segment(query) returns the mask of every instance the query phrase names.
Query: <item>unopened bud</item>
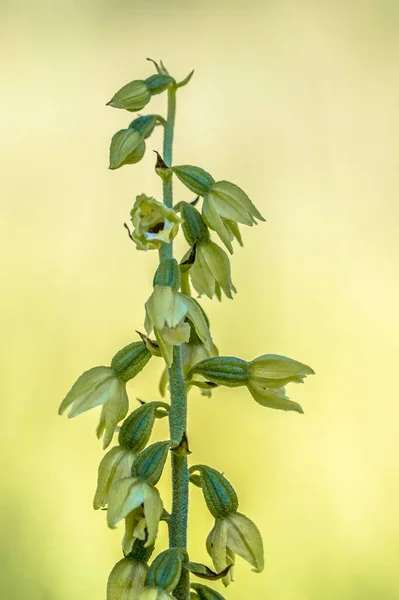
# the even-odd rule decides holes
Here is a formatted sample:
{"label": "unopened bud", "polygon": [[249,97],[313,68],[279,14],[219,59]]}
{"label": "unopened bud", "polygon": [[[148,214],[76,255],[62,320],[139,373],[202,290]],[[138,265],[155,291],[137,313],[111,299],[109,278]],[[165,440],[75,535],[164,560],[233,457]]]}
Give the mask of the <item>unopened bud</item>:
{"label": "unopened bud", "polygon": [[215,182],[212,176],[203,169],[192,165],[182,165],[180,166],[175,166],[172,170],[184,185],[193,192],[198,195],[203,196],[207,195],[211,190]]}
{"label": "unopened bud", "polygon": [[125,109],[131,112],[135,112],[140,110],[151,100],[151,93],[145,81],[141,80],[134,80],[121,88],[106,105],[108,105],[116,108]]}
{"label": "unopened bud", "polygon": [[136,376],[146,365],[151,357],[151,353],[143,342],[133,342],[116,353],[111,362],[111,367],[119,378],[123,381],[128,381]]}
{"label": "unopened bud", "polygon": [[190,474],[196,471],[200,472],[202,488],[205,500],[209,510],[216,519],[226,517],[238,510],[238,498],[234,489],[225,477],[218,471],[205,465],[195,465],[189,469]]}
{"label": "unopened bud", "polygon": [[140,133],[132,129],[124,129],[115,133],[111,141],[110,150],[110,160],[109,169],[114,170],[128,164],[134,164],[138,162],[143,158],[146,148],[143,135]]}
{"label": "unopened bud", "polygon": [[144,139],[148,138],[152,133],[159,118],[157,115],[145,115],[137,118],[130,123],[129,128],[130,129],[139,133],[144,137]]}

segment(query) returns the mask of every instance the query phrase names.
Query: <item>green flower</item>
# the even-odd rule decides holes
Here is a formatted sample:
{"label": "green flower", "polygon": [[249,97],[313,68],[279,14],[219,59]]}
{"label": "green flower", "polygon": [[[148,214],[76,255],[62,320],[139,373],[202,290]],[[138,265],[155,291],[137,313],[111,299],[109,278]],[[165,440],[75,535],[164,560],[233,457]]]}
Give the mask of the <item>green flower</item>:
{"label": "green flower", "polygon": [[232,292],[237,292],[231,280],[230,262],[226,252],[216,244],[210,240],[199,241],[196,246],[195,260],[190,269],[189,272],[193,286],[200,296],[204,294],[212,299],[215,294],[221,300],[221,290],[228,298],[232,299]]}
{"label": "green flower", "polygon": [[289,399],[285,394],[285,385],[291,382],[302,383],[307,376],[315,373],[312,368],[304,364],[289,358],[279,355],[267,354],[259,357],[249,363],[249,379],[247,385],[248,389],[255,400],[260,404],[267,407],[272,408],[303,413],[302,407],[297,403]]}
{"label": "green flower", "polygon": [[120,446],[116,446],[106,453],[100,463],[98,471],[98,481],[93,504],[95,510],[103,508],[107,505],[109,492],[113,483],[119,480],[130,476],[132,465],[137,455],[130,450],[125,449]]}
{"label": "green flower", "polygon": [[[139,509],[140,519],[141,521],[141,505],[143,505],[144,511],[145,525],[148,532],[148,536],[145,547],[153,546],[156,538],[163,509],[163,504],[158,491],[154,486],[141,479],[133,477],[128,477],[114,482],[109,492],[108,499],[107,521],[110,528],[116,528],[117,523],[126,517],[133,511]],[[136,513],[134,518],[138,521]]]}
{"label": "green flower", "polygon": [[[216,518],[215,524],[206,541],[207,549],[217,572],[221,572],[230,565],[234,565],[236,554],[248,562],[253,568],[254,572],[262,572],[264,565],[263,542],[259,531],[256,526],[250,519],[238,512],[234,512],[227,516],[222,518]],[[223,579],[224,586],[227,586],[233,580],[232,567]]]}
{"label": "green flower", "polygon": [[156,284],[150,297],[145,306],[146,310],[145,327],[147,334],[154,333],[162,355],[169,367],[173,361],[173,346],[188,342],[190,335],[190,324],[184,319],[188,318],[192,322],[201,341],[208,347],[212,347],[212,341],[207,323],[201,309],[196,301],[192,298],[183,294],[168,286]]}
{"label": "green flower", "polygon": [[142,194],[137,197],[131,213],[131,220],[134,228],[132,233],[132,237],[136,244],[139,250],[159,249],[162,243],[169,243],[174,239],[177,234],[181,220],[174,210],[165,206],[165,205],[151,197]]}
{"label": "green flower", "polygon": [[141,592],[144,588],[145,579],[147,574],[148,568],[144,563],[140,562],[133,558],[125,557],[116,564],[110,573],[107,585],[107,600],[139,600]]}
{"label": "green flower", "polygon": [[232,254],[233,251],[231,241],[233,236],[240,240],[240,236],[237,223],[251,226],[257,223],[257,219],[261,221],[265,220],[244,191],[236,185],[227,181],[220,181],[213,184],[209,193],[205,195],[202,210],[202,215],[207,225],[217,233],[225,245]]}
{"label": "green flower", "polygon": [[101,366],[92,368],[81,375],[62,402],[59,409],[59,415],[63,414],[71,405],[73,405],[67,417],[72,418],[80,414],[102,404],[102,409],[99,424],[97,428],[97,436],[100,437],[104,432],[104,438],[103,442],[104,448],[108,447],[112,440],[117,424],[127,415],[129,404],[126,389],[126,382],[116,375],[113,368]]}

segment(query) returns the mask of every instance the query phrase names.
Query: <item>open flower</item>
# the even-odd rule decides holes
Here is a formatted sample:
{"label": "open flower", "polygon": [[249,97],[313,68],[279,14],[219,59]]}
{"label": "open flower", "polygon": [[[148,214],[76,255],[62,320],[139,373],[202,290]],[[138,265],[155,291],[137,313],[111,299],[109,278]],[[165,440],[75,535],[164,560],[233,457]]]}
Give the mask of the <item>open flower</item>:
{"label": "open flower", "polygon": [[[247,517],[238,512],[234,512],[223,518],[219,517],[215,519],[215,525],[208,536],[206,544],[208,552],[213,562],[215,568],[217,572],[221,572],[230,565],[234,565],[236,554],[248,562],[253,568],[254,572],[261,572],[264,567],[263,542],[259,531],[255,524]],[[231,568],[223,579],[224,586],[227,586],[233,579],[232,569]]]}
{"label": "open flower", "polygon": [[265,220],[244,191],[236,185],[227,181],[221,181],[214,183],[209,193],[204,196],[202,215],[207,225],[217,233],[231,254],[233,252],[231,243],[232,235],[238,239],[238,237],[232,228],[232,223],[240,223],[249,226],[256,224],[257,220],[264,221]]}
{"label": "open flower", "polygon": [[70,419],[92,408],[102,405],[100,420],[97,430],[98,438],[104,433],[104,438],[103,443],[105,448],[111,443],[113,435],[118,423],[127,415],[129,403],[126,388],[126,382],[116,375],[115,370],[110,367],[99,366],[101,367],[95,367],[83,373],[75,383],[61,404],[59,410],[59,414],[63,414],[71,405],[72,407],[68,415]]}
{"label": "open flower", "polygon": [[139,250],[159,249],[162,242],[169,243],[174,239],[177,234],[181,220],[174,210],[168,207],[151,197],[142,194],[137,197],[131,213],[131,220],[134,228],[132,233],[132,237],[136,244]]}
{"label": "open flower", "polygon": [[133,477],[129,477],[116,481],[112,486],[109,493],[108,500],[107,521],[110,528],[115,528],[118,522],[126,517],[133,511],[137,510],[143,505],[146,528],[148,532],[148,536],[145,547],[148,547],[154,544],[163,509],[163,504],[158,491],[154,486],[141,479]]}
{"label": "open flower", "polygon": [[232,299],[232,292],[237,292],[232,282],[231,277],[230,261],[225,251],[209,239],[205,241],[199,241],[196,246],[195,260],[189,271],[192,283],[195,289],[200,295],[204,294],[212,299],[215,294],[221,300],[221,290],[228,298]]}
{"label": "open flower", "polygon": [[189,341],[190,333],[190,326],[186,319],[190,319],[201,341],[208,347],[212,347],[212,341],[207,323],[201,309],[196,301],[192,298],[176,291],[175,289],[165,285],[156,284],[152,294],[146,304],[145,329],[149,335],[153,330],[160,349],[161,353],[169,367],[173,361],[173,347]]}
{"label": "open flower", "polygon": [[146,564],[138,561],[130,557],[125,557],[114,566],[109,576],[107,587],[107,600],[139,600],[141,592],[144,588],[145,579],[147,574],[148,568]]}
{"label": "open flower", "polygon": [[303,413],[302,407],[296,402],[290,400],[285,394],[285,385],[291,382],[298,383],[302,383],[307,376],[314,373],[312,368],[304,364],[289,358],[278,355],[267,354],[259,357],[249,363],[249,379],[247,383],[248,389],[255,400],[261,405],[272,408]]}

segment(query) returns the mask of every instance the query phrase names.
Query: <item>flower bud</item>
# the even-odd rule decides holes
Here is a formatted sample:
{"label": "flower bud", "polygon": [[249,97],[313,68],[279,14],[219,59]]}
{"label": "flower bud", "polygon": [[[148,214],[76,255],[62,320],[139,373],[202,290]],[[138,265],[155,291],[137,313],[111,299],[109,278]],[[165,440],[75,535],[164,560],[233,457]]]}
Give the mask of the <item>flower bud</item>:
{"label": "flower bud", "polygon": [[195,597],[200,600],[225,600],[223,596],[216,591],[209,587],[201,584],[194,583],[190,586],[196,592]]}
{"label": "flower bud", "polygon": [[148,90],[150,91],[151,95],[156,95],[161,93],[167,89],[169,85],[175,82],[171,76],[164,74],[154,74],[146,79],[145,82]]}
{"label": "flower bud", "polygon": [[151,93],[145,81],[141,80],[134,80],[121,88],[106,105],[108,105],[116,108],[125,109],[131,112],[135,112],[140,110],[151,100]]}
{"label": "flower bud", "polygon": [[199,211],[195,207],[190,204],[185,202],[181,202],[181,213],[183,220],[182,228],[186,240],[191,247],[199,241],[208,241],[210,237],[208,229]]}
{"label": "flower bud", "polygon": [[146,139],[151,135],[159,118],[157,115],[145,115],[137,118],[130,123],[129,128],[130,129],[139,133]]}
{"label": "flower bud", "polygon": [[[159,407],[169,408],[168,404],[161,402],[151,402],[142,405],[133,412],[123,423],[119,432],[118,440],[121,447],[127,450],[131,450],[137,454],[143,450],[147,444],[150,437],[156,416],[156,412]],[[126,476],[130,476],[130,472]]]}
{"label": "flower bud", "polygon": [[237,387],[247,384],[249,377],[249,367],[247,362],[236,357],[220,356],[206,359],[195,365],[189,372],[188,377],[198,374],[204,377],[205,379],[217,384],[229,387]]}
{"label": "flower bud", "polygon": [[238,507],[238,498],[236,492],[228,481],[219,471],[204,465],[195,465],[188,470],[191,473],[198,470],[200,472],[202,488],[205,500],[209,510],[216,519],[219,518],[227,517],[231,514],[236,512]]}
{"label": "flower bud", "polygon": [[116,353],[111,362],[111,367],[119,378],[124,381],[128,381],[136,376],[147,364],[151,357],[151,353],[143,342],[133,342],[122,349],[117,353]]}
{"label": "flower bud", "polygon": [[155,558],[148,571],[146,581],[146,586],[156,588],[160,588],[167,592],[173,592],[180,579],[182,567],[182,562],[187,559],[187,552],[182,548],[172,548],[161,553]]}
{"label": "flower bud", "polygon": [[109,169],[114,170],[126,164],[134,164],[138,162],[143,158],[146,148],[143,135],[140,133],[132,129],[123,129],[114,134],[111,141],[110,150],[110,160]]}
{"label": "flower bud", "polygon": [[180,287],[180,271],[179,266],[176,259],[162,259],[156,271],[153,282],[153,286],[159,285],[162,286],[166,286],[178,291]]}
{"label": "flower bud", "polygon": [[204,196],[210,192],[215,182],[215,181],[211,175],[201,168],[190,165],[182,165],[171,168],[173,171],[185,186],[197,195]]}
{"label": "flower bud", "polygon": [[109,576],[107,587],[107,600],[138,600],[138,599],[143,588],[148,568],[146,565],[132,558],[125,557],[114,566]]}
{"label": "flower bud", "polygon": [[154,486],[159,480],[162,474],[163,470],[168,454],[170,446],[170,441],[163,441],[154,443],[140,453],[133,463],[131,474],[133,478],[141,479]]}

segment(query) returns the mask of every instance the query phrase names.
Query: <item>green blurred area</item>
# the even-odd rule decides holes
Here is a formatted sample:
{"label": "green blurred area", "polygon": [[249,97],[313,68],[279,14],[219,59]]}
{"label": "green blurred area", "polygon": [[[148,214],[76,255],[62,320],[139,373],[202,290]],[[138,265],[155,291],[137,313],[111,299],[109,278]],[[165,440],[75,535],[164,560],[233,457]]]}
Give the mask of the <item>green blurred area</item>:
{"label": "green blurred area", "polygon": [[[95,410],[69,422],[56,416],[59,403],[80,372],[105,363],[141,329],[157,253],[138,253],[122,228],[138,192],[160,197],[161,185],[153,173],[152,149],[161,150],[160,131],[152,137],[142,163],[113,172],[107,170],[109,137],[131,120],[128,115],[104,105],[125,82],[151,74],[145,57],[162,58],[178,79],[195,67],[193,82],[179,93],[174,162],[202,165],[217,179],[230,179],[247,191],[268,222],[243,232],[245,246],[232,257],[233,280],[239,292],[234,301],[204,302],[220,352],[251,359],[265,352],[281,353],[311,365],[317,373],[302,386],[291,386],[290,396],[304,406],[305,416],[270,411],[257,405],[245,390],[218,390],[209,401],[194,391],[190,397],[189,435],[193,462],[209,464],[225,473],[240,495],[240,510],[257,522],[265,541],[266,568],[262,576],[251,573],[247,565],[238,561],[235,584],[225,592],[228,599],[329,600],[392,600],[398,597],[399,502],[397,426],[399,411],[392,384],[397,368],[399,322],[398,235],[398,99],[399,3],[387,0],[336,2],[287,0],[210,2],[18,0],[0,3],[1,94],[0,113],[2,288],[1,412],[0,597],[5,600],[93,600],[105,597],[105,582],[119,556],[122,530],[108,531],[103,513],[95,513],[91,507],[102,450],[93,433],[99,416]],[[206,560],[205,535],[213,526],[198,489],[191,491],[190,548],[193,560]],[[131,398],[156,399],[161,363],[155,360],[129,387]],[[175,201],[191,199],[183,187],[175,185]],[[154,98],[152,110],[164,111],[164,96]],[[167,474],[160,485],[163,498],[169,503]],[[166,437],[166,424],[160,422],[156,435]],[[160,544],[166,544],[166,532],[162,529]]]}

